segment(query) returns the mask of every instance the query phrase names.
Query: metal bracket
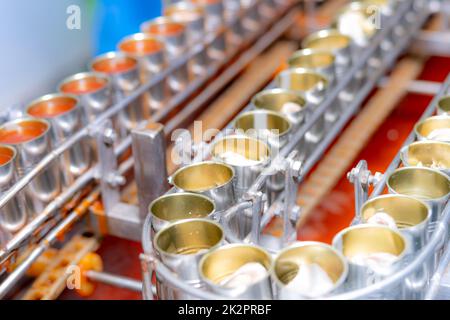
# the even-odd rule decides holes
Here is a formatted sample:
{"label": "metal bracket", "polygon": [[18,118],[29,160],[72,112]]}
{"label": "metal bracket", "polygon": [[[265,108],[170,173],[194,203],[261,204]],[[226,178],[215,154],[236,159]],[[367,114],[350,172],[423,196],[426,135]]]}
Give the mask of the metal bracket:
{"label": "metal bracket", "polygon": [[369,187],[378,183],[382,179],[382,174],[378,172],[372,175],[371,171],[368,168],[367,162],[364,160],[360,160],[356,167],[351,170],[347,175],[348,180],[354,185],[355,199],[355,215],[356,223],[359,223],[361,220],[361,210],[362,206],[368,199]]}
{"label": "metal bracket", "polygon": [[119,187],[125,183],[125,179],[118,173],[118,165],[114,150],[114,146],[117,136],[113,128],[111,120],[105,120],[102,124],[96,136],[98,157],[99,161],[99,166],[98,179],[99,177],[103,203],[106,213],[111,212],[113,207],[120,201],[120,192]]}
{"label": "metal bracket", "polygon": [[267,199],[266,195],[260,191],[254,192],[248,192],[243,195],[243,200],[251,202],[251,207],[252,221],[250,237],[250,242],[255,244],[259,244],[261,231],[260,228],[261,218],[264,211],[264,204]]}
{"label": "metal bracket", "polygon": [[166,156],[166,145],[163,125],[158,123],[151,123],[142,128],[132,130],[132,147],[133,151],[135,179],[137,186],[139,203],[140,221],[143,222],[148,213],[148,207],[151,201],[165,192],[168,188],[167,179]]}
{"label": "metal bracket", "polygon": [[[286,160],[285,175],[284,207],[282,215],[283,223],[283,235],[282,240],[284,243],[288,243],[297,238],[296,222],[299,217],[300,210],[296,204],[297,192],[297,185],[300,179],[302,171],[302,162],[297,159],[298,151],[294,150],[289,155]],[[295,219],[294,224],[291,218],[294,211],[298,213],[297,215],[294,215]]]}

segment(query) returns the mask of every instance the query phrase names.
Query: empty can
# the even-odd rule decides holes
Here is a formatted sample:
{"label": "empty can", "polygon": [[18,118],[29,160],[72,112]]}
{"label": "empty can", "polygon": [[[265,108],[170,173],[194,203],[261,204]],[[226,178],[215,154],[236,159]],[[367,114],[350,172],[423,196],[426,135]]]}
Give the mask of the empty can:
{"label": "empty can", "polygon": [[224,211],[235,203],[234,189],[234,185],[233,181],[235,177],[234,169],[230,166],[223,163],[211,161],[206,161],[188,165],[179,169],[169,178],[169,182],[181,191],[199,193],[209,197],[213,200],[216,206],[216,210],[220,212]]}

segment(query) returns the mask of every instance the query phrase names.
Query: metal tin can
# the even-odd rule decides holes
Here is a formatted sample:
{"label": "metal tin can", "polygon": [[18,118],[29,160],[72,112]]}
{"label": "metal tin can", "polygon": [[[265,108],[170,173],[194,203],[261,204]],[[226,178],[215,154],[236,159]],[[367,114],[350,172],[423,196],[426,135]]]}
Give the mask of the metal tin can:
{"label": "metal tin can", "polygon": [[[403,260],[409,251],[409,244],[401,233],[386,226],[367,224],[362,224],[349,227],[339,232],[333,239],[332,243],[333,247],[342,252],[347,259],[349,266],[349,271],[346,283],[344,285],[347,290],[363,288],[382,280],[396,272],[401,268]],[[376,253],[389,254],[397,257],[395,261],[379,268],[366,264],[362,264],[354,260],[361,255],[375,254]]]}
{"label": "metal tin can", "polygon": [[149,212],[152,216],[152,230],[154,234],[158,232],[165,227],[172,221],[184,220],[194,218],[215,218],[215,205],[213,200],[203,195],[183,192],[184,193],[174,193],[161,196],[152,201],[149,206]]}
{"label": "metal tin can", "polygon": [[339,292],[348,274],[348,266],[346,261],[342,254],[330,246],[324,243],[311,241],[297,242],[278,253],[274,259],[272,271],[272,276],[277,292],[277,299],[306,299],[311,298],[299,292],[292,288],[286,286],[298,273],[303,264],[317,264],[322,270],[326,272],[328,276],[332,281],[333,285],[328,292],[324,293],[324,296],[334,293]]}
{"label": "metal tin can", "polygon": [[[57,93],[45,95],[31,102],[26,108],[26,113],[31,117],[46,119],[51,124],[52,140],[54,146],[56,146],[67,138],[73,135],[84,127],[83,115],[83,111],[77,97],[73,95]],[[63,172],[64,182],[67,187],[73,183],[75,179],[88,170],[91,164],[89,141],[83,140],[73,145],[70,149],[63,153],[61,160],[61,171]]]}
{"label": "metal tin can", "polygon": [[[16,163],[17,172],[20,177],[29,172],[43,158],[51,152],[51,126],[49,122],[43,119],[33,118],[21,118],[6,123],[0,126],[0,143],[14,146],[17,152]],[[54,160],[51,164],[34,178],[26,189],[26,197],[27,204],[30,208],[30,214],[36,214],[42,211],[46,205],[56,197],[61,192],[61,181],[58,163]]]}
{"label": "metal tin can", "polygon": [[188,165],[179,169],[169,178],[169,182],[181,191],[200,193],[212,199],[215,203],[218,214],[231,206],[235,203],[234,183],[235,173],[232,167],[223,163],[211,161],[206,161]]}
{"label": "metal tin can", "polygon": [[[141,33],[137,33],[123,38],[118,45],[118,49],[126,54],[136,58],[139,64],[139,73],[141,83],[146,83],[156,75],[164,70],[166,66],[166,58],[164,52],[164,44],[153,36],[148,34]],[[166,81],[163,80],[150,88],[148,92],[145,93],[143,98],[146,105],[151,112],[161,108],[170,94],[167,92]]]}
{"label": "metal tin can", "polygon": [[[270,277],[270,270],[272,262],[270,254],[265,250],[257,246],[245,244],[229,244],[213,250],[203,256],[199,263],[199,274],[208,289],[223,296],[238,299],[249,299],[256,300],[272,298],[272,291]],[[247,263],[260,263],[267,271],[267,275],[255,282],[249,285],[245,285],[234,287],[227,287],[220,284],[226,277],[232,274]]]}

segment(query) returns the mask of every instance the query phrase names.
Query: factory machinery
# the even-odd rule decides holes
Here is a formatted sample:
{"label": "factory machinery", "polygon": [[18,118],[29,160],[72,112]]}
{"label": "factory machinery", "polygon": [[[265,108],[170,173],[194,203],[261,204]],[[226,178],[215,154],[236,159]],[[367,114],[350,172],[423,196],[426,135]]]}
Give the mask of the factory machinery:
{"label": "factory machinery", "polygon": [[[193,1],[166,3],[163,16],[141,24],[142,32],[122,39],[116,50],[93,59],[89,70],[64,79],[55,94],[45,95],[23,107],[23,115],[0,125],[1,161],[0,298],[54,299],[72,283],[81,295],[92,293],[92,282],[100,282],[141,292],[144,299],[442,299],[450,296],[448,229],[450,219],[449,138],[450,76],[441,86],[417,125],[384,173],[372,173],[363,159],[347,175],[354,187],[356,212],[352,225],[336,234],[331,245],[313,241],[297,242],[297,228],[308,213],[296,194],[324,161],[330,172],[339,168],[339,155],[322,159],[323,155],[347,125],[356,124],[362,105],[374,88],[387,81],[385,76],[414,41],[434,52],[446,53],[450,44],[434,33],[422,34],[421,29],[433,13],[447,10],[445,1],[401,0],[334,1],[255,0]],[[240,101],[238,108],[211,115],[227,119],[213,134],[206,126],[198,139],[199,124],[192,121],[253,61],[286,34],[297,41],[291,58],[276,62],[276,74],[261,67],[257,84],[245,83],[240,89],[254,94],[252,101]],[[141,242],[142,282],[101,271],[101,260],[94,253],[103,234]],[[331,285],[320,290],[300,291],[288,284],[308,265],[318,265],[331,281]],[[263,267],[264,275],[247,285],[225,286],[220,282],[245,264],[256,263]],[[329,21],[321,24],[313,17],[330,4],[339,6]],[[360,260],[372,253],[390,255],[380,264]],[[266,232],[275,219],[280,225],[277,234]],[[363,131],[361,125],[350,143],[357,144]],[[377,223],[373,218],[381,213],[391,218]],[[36,278],[31,286],[23,281],[31,275]],[[428,89],[424,85],[415,84],[418,91]],[[304,22],[299,36],[299,16]],[[315,186],[326,191],[326,184]]]}

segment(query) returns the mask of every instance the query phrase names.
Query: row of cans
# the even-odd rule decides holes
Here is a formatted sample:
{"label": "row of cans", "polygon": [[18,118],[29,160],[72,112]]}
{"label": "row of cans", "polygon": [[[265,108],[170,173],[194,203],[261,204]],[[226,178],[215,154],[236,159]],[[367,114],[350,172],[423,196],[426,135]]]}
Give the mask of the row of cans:
{"label": "row of cans", "polygon": [[[167,68],[171,63],[199,43],[204,41],[204,37],[222,28],[228,16],[234,16],[229,10],[239,11],[243,7],[224,5],[232,1],[180,1],[165,8],[164,16],[142,23],[141,32],[126,37],[119,42],[117,51],[107,53],[94,58],[89,65],[90,71],[72,75],[63,80],[58,87],[59,92],[45,95],[29,103],[22,112],[23,117],[4,123],[0,127],[0,193],[5,192],[21,177],[39,164],[40,160],[65,140],[93,121],[111,106],[133,93],[140,85],[147,82]],[[40,212],[65,188],[71,185],[75,180],[89,169],[96,158],[95,144],[90,138],[86,138],[70,148],[58,161],[54,161],[47,167],[19,194],[0,210],[0,229],[7,234],[14,234],[26,224],[28,219]],[[208,52],[201,52],[185,65],[181,66],[159,83],[153,86],[138,99],[132,102],[114,117],[113,124],[120,137],[125,137],[130,130],[146,119],[157,110],[161,109],[171,96],[184,89],[192,75],[204,72],[212,56],[225,49],[223,45],[213,45]],[[267,1],[265,8],[273,2]]]}

